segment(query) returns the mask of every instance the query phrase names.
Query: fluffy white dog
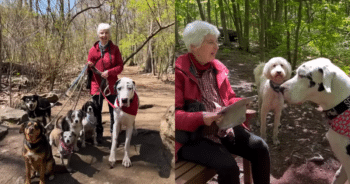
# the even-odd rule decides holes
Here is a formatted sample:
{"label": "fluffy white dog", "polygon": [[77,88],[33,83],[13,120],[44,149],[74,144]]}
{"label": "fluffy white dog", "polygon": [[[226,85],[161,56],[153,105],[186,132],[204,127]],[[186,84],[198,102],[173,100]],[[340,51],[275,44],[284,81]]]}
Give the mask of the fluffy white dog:
{"label": "fluffy white dog", "polygon": [[274,110],[275,117],[274,118],[273,143],[276,145],[280,143],[278,139],[278,128],[280,124],[281,113],[283,108],[284,102],[283,95],[279,92],[279,87],[284,81],[288,80],[291,76],[291,67],[289,63],[284,58],[280,57],[275,57],[271,59],[266,63],[259,64],[254,70],[255,81],[258,89],[258,103],[260,123],[260,129],[261,137],[266,140],[266,121],[267,115],[269,111]]}
{"label": "fluffy white dog", "polygon": [[125,150],[124,157],[122,163],[123,166],[128,167],[133,166],[129,157],[130,143],[134,128],[135,128],[135,119],[137,112],[139,103],[137,95],[135,91],[135,82],[129,78],[123,77],[116,82],[114,86],[114,90],[116,91],[117,95],[114,105],[116,107],[114,110],[114,122],[112,136],[112,143],[110,155],[109,160],[111,167],[114,167],[116,160],[116,152],[118,136],[121,130],[122,125],[126,126]]}
{"label": "fluffy white dog", "polygon": [[333,184],[343,184],[350,179],[350,78],[339,68],[333,64],[332,64],[330,60],[325,58],[319,58],[307,62],[298,67],[296,76],[281,85],[281,91],[284,95],[285,100],[291,103],[300,104],[306,101],[311,101],[320,105],[323,109],[328,119],[328,123],[330,128],[327,133],[326,136],[335,155],[343,166],[338,170],[333,180]]}

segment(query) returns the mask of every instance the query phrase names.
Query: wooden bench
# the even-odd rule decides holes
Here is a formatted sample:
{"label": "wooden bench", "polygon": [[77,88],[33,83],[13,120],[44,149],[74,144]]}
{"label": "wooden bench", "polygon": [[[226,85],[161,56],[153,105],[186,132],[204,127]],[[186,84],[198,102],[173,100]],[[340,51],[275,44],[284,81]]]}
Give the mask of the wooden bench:
{"label": "wooden bench", "polygon": [[[216,174],[215,170],[198,164],[186,161],[180,161],[175,164],[175,176],[176,184],[204,184],[212,178]],[[248,160],[244,159],[243,160],[243,172],[244,182],[244,184],[250,184],[252,183],[251,174],[250,162]],[[255,115],[256,111],[248,109],[247,112],[247,120],[245,124],[247,127],[251,127],[250,126],[249,120]],[[232,156],[236,157],[236,154]]]}

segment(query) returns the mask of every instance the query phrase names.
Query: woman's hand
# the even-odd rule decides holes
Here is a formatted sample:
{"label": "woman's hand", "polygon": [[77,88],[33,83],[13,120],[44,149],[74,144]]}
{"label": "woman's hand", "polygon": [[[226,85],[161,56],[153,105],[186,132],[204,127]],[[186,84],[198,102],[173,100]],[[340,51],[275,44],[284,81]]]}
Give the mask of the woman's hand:
{"label": "woman's hand", "polygon": [[93,65],[94,64],[90,61],[87,62],[87,63],[89,67],[92,67]]}
{"label": "woman's hand", "polygon": [[205,125],[207,126],[211,126],[211,125],[215,120],[218,123],[222,121],[223,116],[220,114],[215,113],[217,112],[203,112],[203,120]]}
{"label": "woman's hand", "polygon": [[105,78],[106,80],[108,77],[108,70],[104,71],[101,75],[101,77]]}

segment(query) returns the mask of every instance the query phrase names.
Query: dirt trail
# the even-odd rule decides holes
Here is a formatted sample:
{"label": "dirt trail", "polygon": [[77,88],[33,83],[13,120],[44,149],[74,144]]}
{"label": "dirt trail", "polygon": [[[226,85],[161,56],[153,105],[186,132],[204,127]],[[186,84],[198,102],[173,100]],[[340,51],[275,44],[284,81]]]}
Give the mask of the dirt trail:
{"label": "dirt trail", "polygon": [[[138,130],[138,135],[132,137],[130,158],[133,163],[132,168],[125,168],[120,164],[124,154],[124,143],[126,133],[122,132],[120,138],[122,144],[117,150],[117,166],[110,170],[108,160],[111,142],[110,127],[110,121],[107,103],[105,100],[102,112],[104,131],[104,140],[102,145],[98,146],[94,146],[88,143],[86,148],[82,148],[72,156],[71,166],[76,172],[72,174],[66,173],[62,166],[59,158],[55,157],[58,172],[54,180],[48,183],[65,183],[69,184],[82,183],[100,184],[121,183],[173,183],[175,176],[174,171],[167,165],[167,161],[164,155],[161,151],[161,140],[159,134],[160,119],[169,105],[174,105],[174,86],[172,82],[165,83],[149,74],[142,74],[137,67],[125,67],[120,77],[130,77],[136,82],[136,86],[140,101],[140,105],[149,105],[153,107],[139,110],[136,120],[136,127]],[[0,143],[0,179],[0,183],[8,184],[23,183],[25,174],[24,160],[21,154],[23,139],[23,135],[18,133],[19,125],[10,125],[8,134]],[[87,91],[83,91],[77,106],[78,110],[90,98]],[[74,102],[68,102],[66,107],[59,113],[63,115],[74,106]],[[55,106],[51,112],[54,117],[62,108],[62,106]],[[37,177],[32,183],[38,183]],[[175,81],[172,75],[172,81]],[[64,104],[65,100],[60,103]]]}

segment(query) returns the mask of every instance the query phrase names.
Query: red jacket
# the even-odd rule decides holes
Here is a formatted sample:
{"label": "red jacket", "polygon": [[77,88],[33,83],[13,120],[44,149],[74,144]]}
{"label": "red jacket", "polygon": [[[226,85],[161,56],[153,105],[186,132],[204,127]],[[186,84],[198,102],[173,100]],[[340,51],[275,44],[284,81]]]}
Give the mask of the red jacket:
{"label": "red jacket", "polygon": [[[185,100],[196,101],[201,102],[201,93],[199,88],[198,81],[195,76],[195,72],[191,69],[191,62],[189,58],[189,53],[180,56],[176,61],[175,66],[175,109],[176,107],[175,116],[175,130],[183,130],[193,132],[200,126],[204,124],[202,112],[186,112],[182,110]],[[237,98],[229,83],[228,76],[229,70],[218,60],[211,61],[213,68],[217,71],[216,78],[217,82],[220,96],[223,101],[225,106],[232,104],[240,100],[242,98]],[[177,161],[177,151],[181,148],[182,144],[175,142],[176,159]]]}
{"label": "red jacket", "polygon": [[[121,54],[118,47],[111,42],[113,41],[109,41],[109,47],[107,48],[103,57],[103,59],[101,59],[101,52],[99,48],[99,42],[96,42],[90,50],[89,53],[88,57],[88,61],[91,61],[99,71],[104,72],[102,71],[108,70],[108,78],[107,78],[109,85],[109,89],[111,93],[111,94],[115,94],[114,91],[113,87],[115,83],[118,79],[118,75],[122,72],[123,68],[123,62]],[[99,86],[101,82],[101,80],[100,76],[99,76],[94,73],[91,80],[91,85],[90,94],[92,95],[96,94],[97,96],[99,93]],[[112,60],[110,62],[110,55],[111,53],[111,58]]]}

